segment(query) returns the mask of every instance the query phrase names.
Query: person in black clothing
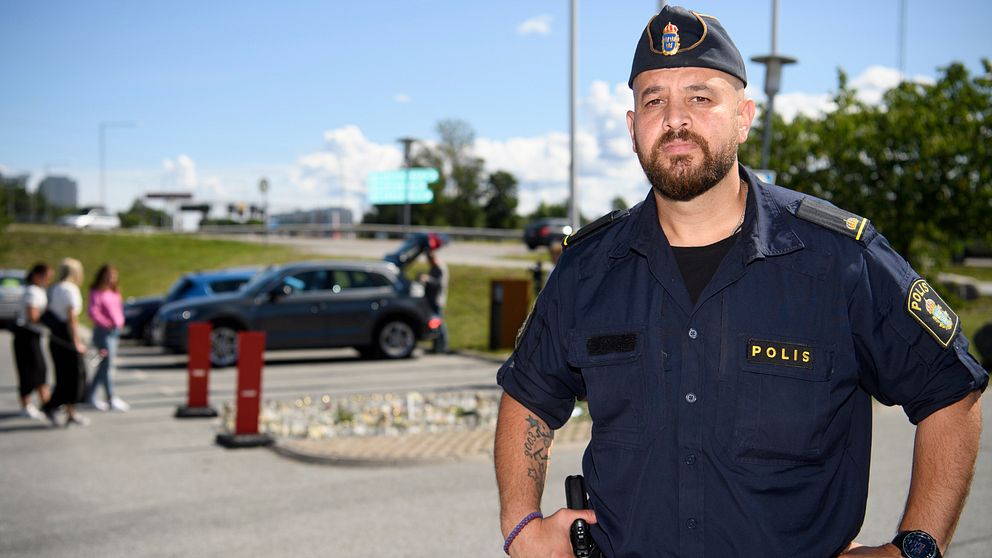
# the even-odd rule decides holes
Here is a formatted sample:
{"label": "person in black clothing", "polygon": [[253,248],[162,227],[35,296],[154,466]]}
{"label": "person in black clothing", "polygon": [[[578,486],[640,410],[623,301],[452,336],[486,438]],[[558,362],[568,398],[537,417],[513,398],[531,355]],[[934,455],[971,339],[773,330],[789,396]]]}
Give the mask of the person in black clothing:
{"label": "person in black clothing", "polygon": [[14,331],[13,350],[18,376],[23,417],[41,419],[46,418],[31,401],[31,394],[37,391],[41,403],[45,404],[50,399],[50,392],[46,381],[47,367],[41,347],[41,338],[43,331],[41,324],[41,317],[47,306],[47,295],[45,291],[52,278],[52,270],[47,264],[39,263],[32,267],[27,277],[24,297],[21,306],[18,310],[17,321]]}

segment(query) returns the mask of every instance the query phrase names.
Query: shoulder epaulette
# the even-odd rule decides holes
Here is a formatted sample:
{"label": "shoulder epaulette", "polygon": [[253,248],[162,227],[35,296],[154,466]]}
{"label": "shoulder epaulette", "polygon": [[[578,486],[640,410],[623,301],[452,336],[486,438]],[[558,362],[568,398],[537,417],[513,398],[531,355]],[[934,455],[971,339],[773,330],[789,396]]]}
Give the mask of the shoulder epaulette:
{"label": "shoulder epaulette", "polygon": [[615,210],[589,223],[565,238],[562,244],[564,249],[574,245],[586,238],[629,216],[630,212],[627,208],[619,210]]}
{"label": "shoulder epaulette", "polygon": [[865,218],[838,208],[824,201],[809,197],[804,197],[796,211],[796,216],[800,218],[855,239],[861,241],[866,230],[869,220]]}

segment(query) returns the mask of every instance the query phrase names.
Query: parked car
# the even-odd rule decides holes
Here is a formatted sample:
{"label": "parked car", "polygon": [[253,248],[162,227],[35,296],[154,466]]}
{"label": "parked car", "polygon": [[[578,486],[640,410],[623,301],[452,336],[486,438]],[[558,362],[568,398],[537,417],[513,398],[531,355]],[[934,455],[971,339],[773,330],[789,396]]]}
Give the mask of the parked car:
{"label": "parked car", "polygon": [[442,322],[430,309],[422,285],[405,280],[396,266],[387,262],[358,262],[325,261],[296,263],[272,268],[258,275],[237,292],[170,303],[161,307],[153,320],[155,343],[179,353],[187,350],[187,325],[192,322],[208,322],[212,324],[211,345],[211,363],[219,367],[234,364],[237,359],[237,335],[241,329],[266,332],[266,350],[310,348],[355,347],[364,357],[405,358],[410,356],[419,340],[434,338]]}
{"label": "parked car", "polygon": [[236,291],[262,270],[261,266],[253,266],[187,273],[176,281],[165,295],[161,295],[137,298],[132,297],[127,300],[124,306],[125,325],[122,331],[122,338],[140,339],[150,344],[152,339],[151,322],[159,308],[164,304],[186,299]]}
{"label": "parked car", "polygon": [[76,228],[85,229],[101,229],[106,230],[119,228],[121,224],[120,218],[115,214],[109,212],[101,206],[81,207],[76,213],[62,217],[58,221],[59,224]]}
{"label": "parked car", "polygon": [[17,269],[0,269],[0,328],[9,327],[15,323],[19,306],[21,305],[25,289],[25,271]]}
{"label": "parked car", "polygon": [[523,237],[524,241],[529,249],[533,250],[539,246],[549,246],[553,243],[561,243],[573,230],[567,218],[540,218],[531,222],[525,227]]}

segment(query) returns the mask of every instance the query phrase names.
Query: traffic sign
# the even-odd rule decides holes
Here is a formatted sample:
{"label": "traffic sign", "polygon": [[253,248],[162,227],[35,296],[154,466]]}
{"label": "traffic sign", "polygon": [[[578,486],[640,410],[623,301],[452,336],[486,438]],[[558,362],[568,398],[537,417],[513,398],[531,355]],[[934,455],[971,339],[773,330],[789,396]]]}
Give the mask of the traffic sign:
{"label": "traffic sign", "polygon": [[434,195],[428,184],[438,181],[439,173],[435,168],[412,168],[399,170],[370,173],[368,187],[369,203],[373,205],[402,204],[423,204],[433,202]]}

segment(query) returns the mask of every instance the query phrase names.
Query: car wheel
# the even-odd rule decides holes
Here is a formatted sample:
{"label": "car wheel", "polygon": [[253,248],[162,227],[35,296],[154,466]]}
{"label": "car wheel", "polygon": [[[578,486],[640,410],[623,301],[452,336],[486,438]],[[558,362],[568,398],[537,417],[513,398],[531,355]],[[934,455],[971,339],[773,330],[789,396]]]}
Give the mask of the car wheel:
{"label": "car wheel", "polygon": [[210,358],[212,366],[217,367],[224,367],[233,365],[237,362],[238,354],[238,329],[229,325],[214,325],[211,334],[211,349]]}
{"label": "car wheel", "polygon": [[406,321],[399,319],[392,319],[383,324],[377,331],[375,345],[379,355],[391,359],[400,359],[410,357],[416,345],[416,336],[412,327]]}

